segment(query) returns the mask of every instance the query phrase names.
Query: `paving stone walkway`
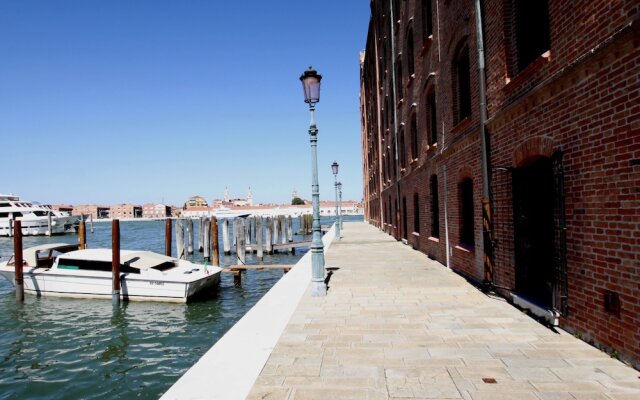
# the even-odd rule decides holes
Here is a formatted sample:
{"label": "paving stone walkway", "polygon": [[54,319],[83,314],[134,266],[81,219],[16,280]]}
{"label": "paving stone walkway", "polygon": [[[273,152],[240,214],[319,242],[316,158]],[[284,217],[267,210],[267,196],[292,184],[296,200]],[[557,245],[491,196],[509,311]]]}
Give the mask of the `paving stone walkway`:
{"label": "paving stone walkway", "polygon": [[486,296],[453,272],[365,223],[344,223],[343,240],[334,243],[326,255],[326,266],[338,268],[330,278],[328,296],[314,299],[307,291],[249,394],[248,399],[489,399],[548,400],[581,399],[640,400],[640,373],[563,331],[555,332],[541,325],[501,299]]}

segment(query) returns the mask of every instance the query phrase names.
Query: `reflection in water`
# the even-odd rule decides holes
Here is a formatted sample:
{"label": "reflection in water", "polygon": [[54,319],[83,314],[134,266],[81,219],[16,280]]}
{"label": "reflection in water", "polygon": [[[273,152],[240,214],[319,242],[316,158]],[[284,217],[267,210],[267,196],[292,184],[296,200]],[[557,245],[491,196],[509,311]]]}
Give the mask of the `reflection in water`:
{"label": "reflection in water", "polygon": [[[280,270],[249,271],[243,276],[242,287],[235,287],[231,276],[223,275],[219,289],[215,297],[187,304],[176,304],[141,302],[122,302],[120,306],[114,308],[110,300],[78,299],[26,296],[23,304],[16,303],[14,287],[4,279],[0,277],[0,399],[102,399],[125,398],[156,399],[173,384],[182,373],[191,366],[251,307],[262,297],[283,274]],[[150,250],[163,253],[164,239],[164,221],[121,223],[122,248]],[[95,234],[88,233],[88,245],[93,248],[110,246],[110,224],[95,223]],[[25,247],[50,242],[77,242],[76,235],[53,237],[25,237]],[[265,256],[265,263],[278,264],[294,264],[305,252],[300,250],[295,256],[284,254]],[[12,238],[0,238],[0,256],[5,260],[12,254]],[[220,256],[224,266],[235,263],[233,256]],[[248,254],[248,261],[255,264],[255,257]],[[196,261],[201,256],[196,252]]]}

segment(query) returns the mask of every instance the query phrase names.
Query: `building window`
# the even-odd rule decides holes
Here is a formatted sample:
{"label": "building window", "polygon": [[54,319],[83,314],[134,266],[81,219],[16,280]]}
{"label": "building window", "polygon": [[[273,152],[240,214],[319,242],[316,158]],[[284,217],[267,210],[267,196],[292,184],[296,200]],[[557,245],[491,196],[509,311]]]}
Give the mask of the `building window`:
{"label": "building window", "polygon": [[416,119],[416,115],[414,112],[411,116],[410,124],[411,144],[411,156],[412,160],[417,159],[419,154],[418,141],[417,124]]}
{"label": "building window", "polygon": [[399,135],[399,149],[398,149],[400,160],[400,166],[401,170],[406,168],[406,154],[405,137],[405,133],[404,129],[401,129]]}
{"label": "building window", "polygon": [[436,104],[435,91],[432,87],[427,93],[426,98],[426,107],[427,127],[429,144],[432,145],[438,142],[438,137],[437,121],[436,112]]}
{"label": "building window", "polygon": [[432,4],[431,0],[422,0],[422,23],[423,33],[424,39],[426,39],[433,34],[432,10]]}
{"label": "building window", "polygon": [[459,187],[460,193],[460,204],[461,222],[460,243],[467,247],[474,247],[475,242],[474,237],[474,212],[473,205],[473,182],[471,178],[466,178],[461,182]]}
{"label": "building window", "polygon": [[397,59],[396,64],[396,75],[396,83],[395,81],[396,89],[396,95],[398,99],[402,99],[403,98],[402,71],[402,62],[400,58],[402,54],[400,54]]}
{"label": "building window", "polygon": [[414,232],[419,233],[420,231],[420,212],[419,201],[419,197],[418,193],[414,193],[413,198],[414,221],[414,229],[413,227]]}
{"label": "building window", "polygon": [[408,74],[410,78],[415,72],[414,67],[414,48],[413,29],[411,25],[407,30],[407,62]]}
{"label": "building window", "polygon": [[549,15],[548,0],[512,0],[512,20],[515,25],[515,29],[512,29],[512,34],[515,34],[515,54],[517,62],[517,72],[520,72],[550,48]]}
{"label": "building window", "polygon": [[439,210],[438,180],[436,175],[432,175],[430,181],[431,210],[431,236],[435,238],[440,238]]}
{"label": "building window", "polygon": [[455,123],[458,123],[471,115],[471,106],[470,73],[469,51],[468,46],[465,41],[459,48],[456,54],[453,65],[453,77],[452,81],[453,85],[454,103],[454,119]]}

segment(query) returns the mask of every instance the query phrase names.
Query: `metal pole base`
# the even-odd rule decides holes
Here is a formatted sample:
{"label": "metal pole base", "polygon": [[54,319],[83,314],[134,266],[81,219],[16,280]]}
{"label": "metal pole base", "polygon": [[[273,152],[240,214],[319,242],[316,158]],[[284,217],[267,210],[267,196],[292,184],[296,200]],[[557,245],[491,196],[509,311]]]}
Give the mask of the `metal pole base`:
{"label": "metal pole base", "polygon": [[112,303],[113,305],[117,305],[120,304],[120,291],[118,291],[114,290],[113,292],[112,290]]}
{"label": "metal pole base", "polygon": [[16,293],[16,301],[21,302],[25,301],[24,300],[24,289],[23,285],[19,284],[17,284],[15,285]]}
{"label": "metal pole base", "polygon": [[312,281],[312,291],[311,293],[312,297],[321,297],[326,296],[327,292],[327,289],[326,285],[324,281]]}

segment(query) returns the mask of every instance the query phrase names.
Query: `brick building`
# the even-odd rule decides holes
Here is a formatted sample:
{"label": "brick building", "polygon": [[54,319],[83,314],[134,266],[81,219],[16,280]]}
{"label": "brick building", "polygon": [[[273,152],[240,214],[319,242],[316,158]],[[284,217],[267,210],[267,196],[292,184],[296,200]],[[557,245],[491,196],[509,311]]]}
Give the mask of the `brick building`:
{"label": "brick building", "polygon": [[81,216],[79,215],[91,216],[93,219],[108,218],[110,217],[110,207],[106,206],[92,205],[77,205],[73,207],[72,215]]}
{"label": "brick building", "polygon": [[110,217],[113,219],[140,218],[142,215],[142,207],[138,205],[130,204],[119,204],[115,205],[112,205],[110,209]]}
{"label": "brick building", "polygon": [[172,216],[172,211],[171,206],[163,205],[164,204],[147,203],[142,206],[142,218],[164,218]]}
{"label": "brick building", "polygon": [[578,0],[574,1],[488,0],[371,0],[371,16],[365,53],[361,55],[361,97],[365,219],[470,279],[574,333],[597,346],[615,352],[638,367],[640,360],[640,84],[639,6],[637,1]]}

